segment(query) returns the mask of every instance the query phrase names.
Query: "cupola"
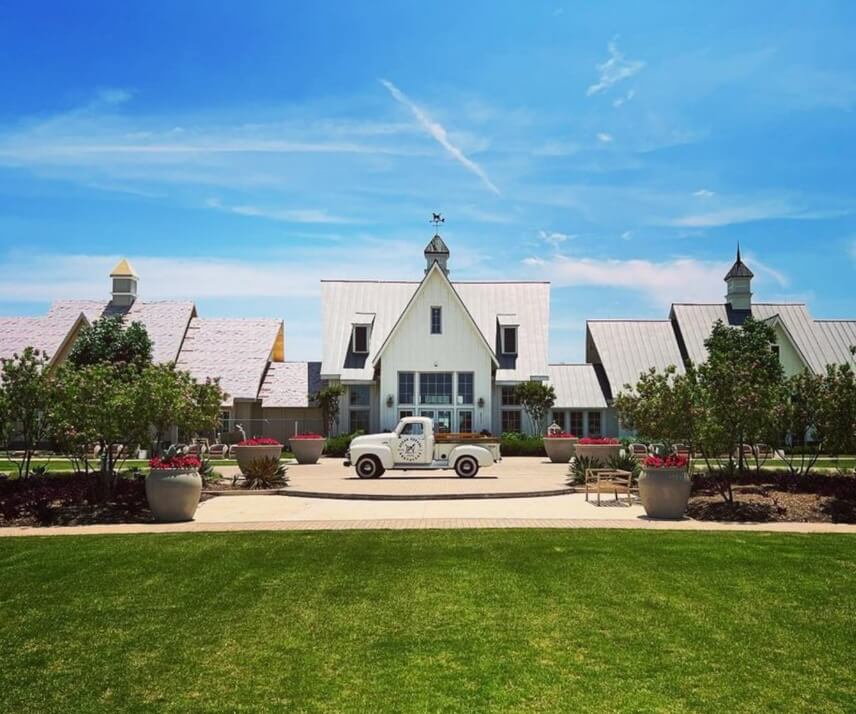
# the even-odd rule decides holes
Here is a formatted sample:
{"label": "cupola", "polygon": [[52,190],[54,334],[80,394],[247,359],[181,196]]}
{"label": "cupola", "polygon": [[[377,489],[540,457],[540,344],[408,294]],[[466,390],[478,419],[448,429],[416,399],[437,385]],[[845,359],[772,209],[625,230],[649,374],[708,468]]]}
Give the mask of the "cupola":
{"label": "cupola", "polygon": [[426,274],[430,271],[435,261],[447,276],[448,270],[449,249],[439,234],[435,234],[424,250],[424,254],[426,261]]}
{"label": "cupola", "polygon": [[724,279],[727,285],[726,303],[730,305],[733,310],[751,310],[751,300],[752,296],[751,287],[751,281],[754,276],[750,269],[742,262],[739,245],[738,243],[736,260]]}
{"label": "cupola", "polygon": [[128,307],[132,305],[136,299],[139,279],[132,266],[124,257],[109,274],[112,281],[112,291],[111,304],[120,307]]}

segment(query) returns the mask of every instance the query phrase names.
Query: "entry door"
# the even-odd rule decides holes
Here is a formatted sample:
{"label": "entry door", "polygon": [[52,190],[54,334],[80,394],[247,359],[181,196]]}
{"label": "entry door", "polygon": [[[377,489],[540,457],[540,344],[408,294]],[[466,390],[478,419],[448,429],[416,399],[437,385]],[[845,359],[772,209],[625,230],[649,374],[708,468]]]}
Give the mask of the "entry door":
{"label": "entry door", "polygon": [[452,424],[452,411],[443,409],[419,409],[420,416],[430,417],[433,420],[435,433],[447,433],[451,432]]}

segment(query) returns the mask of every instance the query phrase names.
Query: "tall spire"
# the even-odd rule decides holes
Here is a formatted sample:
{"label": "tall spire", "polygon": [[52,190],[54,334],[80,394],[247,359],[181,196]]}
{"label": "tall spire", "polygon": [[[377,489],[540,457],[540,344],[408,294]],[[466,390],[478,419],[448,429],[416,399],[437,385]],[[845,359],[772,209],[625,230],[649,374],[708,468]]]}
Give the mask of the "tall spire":
{"label": "tall spire", "polygon": [[751,270],[742,262],[740,246],[738,241],[735,262],[724,279],[727,285],[726,303],[736,310],[751,310],[751,281],[754,276]]}

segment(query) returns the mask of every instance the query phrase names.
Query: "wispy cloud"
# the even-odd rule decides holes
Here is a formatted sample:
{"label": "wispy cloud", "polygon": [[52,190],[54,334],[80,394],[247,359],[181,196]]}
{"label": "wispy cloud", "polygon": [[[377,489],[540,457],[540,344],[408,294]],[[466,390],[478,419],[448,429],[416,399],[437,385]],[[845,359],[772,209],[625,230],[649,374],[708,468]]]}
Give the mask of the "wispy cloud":
{"label": "wispy cloud", "polygon": [[598,141],[602,143],[611,143],[614,141],[614,137],[610,134],[605,132],[599,132],[597,136]]}
{"label": "wispy cloud", "polygon": [[450,156],[472,173],[481,179],[482,183],[496,195],[500,195],[500,190],[490,179],[484,169],[465,155],[461,149],[452,143],[445,128],[440,124],[432,119],[427,113],[410,99],[396,86],[391,82],[385,79],[380,79],[381,84],[387,89],[393,98],[409,110],[422,128],[432,137],[448,152]]}
{"label": "wispy cloud", "polygon": [[703,188],[693,192],[693,196],[704,198],[709,198],[715,195],[714,192],[705,188]]}
{"label": "wispy cloud", "polygon": [[331,214],[325,209],[294,209],[263,207],[251,205],[226,205],[218,198],[210,198],[206,200],[206,205],[211,208],[239,215],[262,218],[277,221],[292,223],[323,224],[350,224],[360,222],[356,220]]}
{"label": "wispy cloud", "polygon": [[633,99],[636,93],[635,89],[630,89],[627,93],[622,96],[615,98],[612,103],[613,107],[619,108],[625,104]]}
{"label": "wispy cloud", "polygon": [[739,224],[772,219],[813,220],[831,218],[849,214],[846,209],[812,210],[796,205],[788,199],[771,199],[733,205],[723,205],[717,209],[701,213],[693,213],[667,220],[663,224],[676,227],[693,228],[708,228]]}
{"label": "wispy cloud", "polygon": [[590,96],[606,90],[614,85],[635,75],[645,67],[645,62],[640,60],[627,60],[617,47],[617,37],[608,43],[609,59],[603,63],[596,66],[599,74],[598,81],[588,87],[586,94]]}
{"label": "wispy cloud", "polygon": [[540,230],[538,234],[540,240],[545,243],[553,247],[556,251],[562,243],[575,238],[578,236],[561,232]]}

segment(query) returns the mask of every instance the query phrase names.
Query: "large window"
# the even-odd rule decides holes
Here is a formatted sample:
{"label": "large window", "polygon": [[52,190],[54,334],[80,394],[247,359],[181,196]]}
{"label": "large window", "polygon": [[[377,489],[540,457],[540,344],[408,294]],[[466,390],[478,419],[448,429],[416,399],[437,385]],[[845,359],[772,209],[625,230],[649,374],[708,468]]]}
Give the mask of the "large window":
{"label": "large window", "polygon": [[350,431],[353,432],[358,431],[369,432],[370,428],[369,424],[370,418],[370,411],[367,409],[351,409],[349,415]]}
{"label": "large window", "polygon": [[399,411],[399,419],[401,419],[414,416],[414,410],[410,409],[402,409],[400,410]]}
{"label": "large window", "polygon": [[433,306],[431,309],[430,330],[431,334],[442,334],[442,308],[438,306]]}
{"label": "large window", "polygon": [[553,411],[551,416],[552,422],[559,426],[563,432],[566,431],[566,415],[564,411]]}
{"label": "large window", "polygon": [[515,386],[503,386],[501,389],[501,406],[516,406],[520,404],[520,402],[515,392]]}
{"label": "large window", "polygon": [[601,436],[602,432],[601,416],[601,412],[590,411],[588,414],[588,435],[594,437]]}
{"label": "large window", "polygon": [[352,348],[354,353],[364,354],[368,352],[368,337],[369,327],[365,325],[355,325],[353,329],[353,343]]}
{"label": "large window", "polygon": [[353,407],[370,407],[370,385],[352,385],[349,387],[350,397],[350,405]]}
{"label": "large window", "polygon": [[521,420],[521,410],[501,410],[501,424],[503,433],[519,433],[522,431]]}
{"label": "large window", "polygon": [[502,327],[502,350],[504,354],[517,354],[517,327],[511,326],[513,327]]}
{"label": "large window", "polygon": [[458,433],[472,433],[473,429],[473,412],[469,410],[458,410]]}
{"label": "large window", "polygon": [[569,430],[570,433],[578,437],[584,436],[583,429],[583,412],[579,411],[571,411],[569,415],[570,419]]}
{"label": "large window", "polygon": [[399,404],[414,404],[415,392],[415,377],[413,372],[398,372],[398,400]]}
{"label": "large window", "polygon": [[458,372],[458,404],[471,405],[474,403],[474,374],[471,372]]}
{"label": "large window", "polygon": [[447,372],[427,373],[420,373],[420,404],[452,404],[452,373]]}

